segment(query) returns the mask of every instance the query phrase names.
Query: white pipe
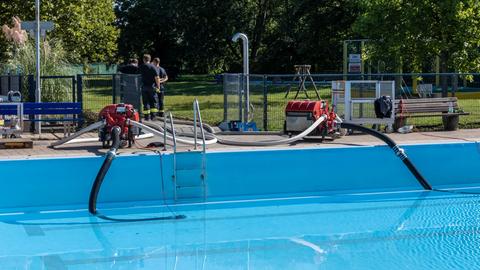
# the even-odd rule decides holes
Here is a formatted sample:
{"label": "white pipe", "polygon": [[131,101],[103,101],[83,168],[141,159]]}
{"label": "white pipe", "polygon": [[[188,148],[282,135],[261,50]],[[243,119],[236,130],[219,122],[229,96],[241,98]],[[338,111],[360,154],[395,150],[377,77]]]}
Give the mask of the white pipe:
{"label": "white pipe", "polygon": [[105,124],[105,122],[103,121],[99,121],[81,130],[66,138],[64,138],[55,142],[54,142],[49,146],[53,147],[66,143],[80,136],[85,133],[89,132],[89,131],[103,127]]}
{"label": "white pipe", "polygon": [[[99,141],[99,138],[95,137],[90,137],[92,138],[82,138],[74,139],[70,141],[68,141],[64,144],[82,143],[92,142],[96,142]],[[140,140],[154,137],[155,136],[151,133],[145,133],[147,134],[143,134],[137,135],[134,137],[136,140]]]}
{"label": "white pipe", "polygon": [[[141,128],[156,135],[161,137],[165,136],[165,133],[150,127],[138,122],[131,120],[130,119],[130,124],[137,127]],[[176,141],[181,143],[190,145],[194,145],[194,141],[178,138],[176,138]],[[215,138],[205,141],[205,145],[209,145],[217,143],[217,138]],[[166,136],[169,140],[173,141],[173,137],[170,135],[166,134]]]}
{"label": "white pipe", "polygon": [[274,141],[266,141],[250,142],[246,142],[227,140],[220,138],[217,137],[219,143],[223,144],[239,146],[270,146],[284,144],[288,144],[302,139],[309,134],[316,128],[324,121],[328,118],[324,115],[321,116],[321,117],[314,122],[311,126],[301,133],[293,137]]}
{"label": "white pipe", "polygon": [[[284,139],[273,141],[246,142],[242,141],[236,141],[224,139],[210,132],[206,133],[205,137],[211,140],[216,138],[220,144],[239,146],[271,146],[275,145],[288,144],[301,139],[309,134],[323,122],[327,117],[324,115],[318,119],[309,127],[301,133],[291,138]],[[152,129],[159,132],[156,128],[161,129],[160,134],[164,134],[162,128],[152,123],[147,124],[153,126]],[[175,122],[180,122],[183,124],[194,124],[190,121],[180,120],[175,120]],[[337,120],[342,121],[339,117]],[[214,129],[206,125],[212,130]]]}
{"label": "white pipe", "polygon": [[[174,124],[189,125],[194,125],[194,122],[190,120],[188,120],[174,119]],[[213,127],[205,123],[202,123],[201,126],[209,133],[216,133],[216,132]],[[155,128],[161,131],[163,128],[159,125],[149,121],[145,121],[144,124],[151,127]],[[167,118],[160,118],[160,120],[162,123],[166,120],[169,124],[170,120]],[[197,127],[200,127],[200,123],[197,123]]]}
{"label": "white pipe", "polygon": [[245,34],[241,33],[236,33],[232,38],[232,42],[237,42],[238,39],[242,39],[243,43],[243,70],[244,80],[245,88],[244,86],[246,98],[245,99],[245,108],[244,121],[242,122],[248,122],[249,120],[250,105],[249,92],[249,42],[248,38]]}

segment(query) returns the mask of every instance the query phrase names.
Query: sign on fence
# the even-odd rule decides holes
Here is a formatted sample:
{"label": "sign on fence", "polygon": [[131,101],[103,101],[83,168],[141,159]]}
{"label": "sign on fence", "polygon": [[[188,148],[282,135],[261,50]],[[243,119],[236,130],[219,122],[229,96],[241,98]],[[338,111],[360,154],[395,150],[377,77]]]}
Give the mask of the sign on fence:
{"label": "sign on fence", "polygon": [[[33,39],[37,28],[37,24],[36,21],[23,21],[25,22],[21,22],[21,28],[29,33],[32,37]],[[51,21],[44,21],[40,22],[40,34],[43,38],[44,37],[46,36],[46,32],[54,29],[54,23]]]}

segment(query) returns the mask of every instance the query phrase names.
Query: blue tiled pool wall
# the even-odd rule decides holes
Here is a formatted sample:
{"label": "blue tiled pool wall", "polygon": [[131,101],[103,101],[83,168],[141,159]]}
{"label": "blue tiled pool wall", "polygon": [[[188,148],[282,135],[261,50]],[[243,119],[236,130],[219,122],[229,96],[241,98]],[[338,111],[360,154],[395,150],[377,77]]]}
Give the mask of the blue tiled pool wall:
{"label": "blue tiled pool wall", "polygon": [[[417,190],[422,188],[399,159],[386,146],[356,147],[317,149],[272,150],[207,153],[207,200],[219,200],[233,198],[271,196],[287,196],[325,192],[342,193],[399,190]],[[91,186],[104,157],[69,158],[18,160],[8,160],[0,161],[0,209],[34,207],[42,209],[62,209],[67,206],[86,208]],[[174,189],[172,180],[173,168],[173,159],[171,154],[157,155],[149,155],[135,156],[119,156],[113,163],[105,179],[99,198],[100,202],[116,203],[140,201],[162,201],[162,172],[167,199],[173,199]],[[479,145],[475,143],[453,143],[449,144],[405,146],[407,154],[420,171],[434,187],[473,185],[480,183],[480,175],[477,168],[480,163]]]}

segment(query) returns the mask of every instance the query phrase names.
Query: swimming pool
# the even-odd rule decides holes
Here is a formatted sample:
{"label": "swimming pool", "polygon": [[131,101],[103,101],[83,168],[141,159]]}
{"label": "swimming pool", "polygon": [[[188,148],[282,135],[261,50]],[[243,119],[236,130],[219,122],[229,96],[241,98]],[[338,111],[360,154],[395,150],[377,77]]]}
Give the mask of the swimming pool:
{"label": "swimming pool", "polygon": [[[184,198],[173,206],[172,154],[161,156],[147,153],[143,155],[118,157],[109,171],[99,197],[99,208],[102,213],[115,218],[139,218],[171,215],[171,211],[185,215],[187,219],[140,222],[114,222],[90,216],[87,211],[88,192],[103,158],[70,158],[0,161],[2,172],[0,196],[0,264],[4,269],[323,269],[475,269],[479,267],[479,196],[424,191],[403,165],[386,146],[369,147],[347,147],[328,149],[266,150],[259,151],[215,152],[207,153],[207,196],[204,203],[198,197]],[[480,177],[476,169],[480,156],[478,143],[441,144],[406,146],[407,154],[435,188],[460,188],[476,193]],[[164,177],[165,195],[170,207],[165,207],[161,182],[161,171]]]}

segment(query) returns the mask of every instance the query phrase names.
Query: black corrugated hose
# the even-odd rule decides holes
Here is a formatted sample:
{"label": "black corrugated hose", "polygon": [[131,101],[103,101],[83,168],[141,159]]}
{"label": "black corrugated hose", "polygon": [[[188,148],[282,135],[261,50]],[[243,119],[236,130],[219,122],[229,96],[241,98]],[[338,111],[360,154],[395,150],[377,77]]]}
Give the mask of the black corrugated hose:
{"label": "black corrugated hose", "polygon": [[419,172],[409,159],[402,149],[398,147],[398,146],[394,141],[384,134],[372,129],[363,126],[350,123],[341,123],[341,127],[347,129],[355,130],[363,132],[373,136],[385,142],[403,162],[421,185],[426,190],[432,190],[431,185],[427,181]]}
{"label": "black corrugated hose", "polygon": [[480,195],[480,193],[448,190],[437,189],[433,188],[428,182],[420,173],[410,160],[402,149],[390,138],[384,134],[372,129],[363,126],[350,123],[341,123],[341,128],[349,129],[359,131],[373,136],[385,142],[403,162],[421,185],[425,190],[433,191],[450,193],[454,194],[471,195]]}
{"label": "black corrugated hose", "polygon": [[159,217],[146,218],[138,219],[121,219],[108,217],[103,215],[99,214],[96,208],[98,194],[105,177],[111,165],[117,154],[118,149],[120,146],[120,137],[121,131],[120,127],[116,126],[111,129],[112,141],[112,145],[110,149],[107,153],[104,161],[96,177],[90,193],[88,209],[91,214],[103,219],[112,221],[127,222],[147,221],[160,220],[169,220],[182,219],[187,216],[181,215],[177,215],[170,210],[172,214],[171,216]]}

